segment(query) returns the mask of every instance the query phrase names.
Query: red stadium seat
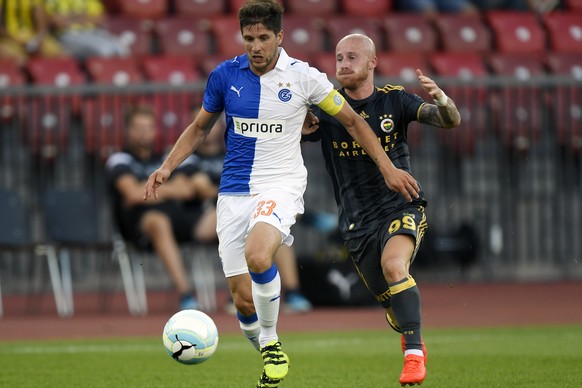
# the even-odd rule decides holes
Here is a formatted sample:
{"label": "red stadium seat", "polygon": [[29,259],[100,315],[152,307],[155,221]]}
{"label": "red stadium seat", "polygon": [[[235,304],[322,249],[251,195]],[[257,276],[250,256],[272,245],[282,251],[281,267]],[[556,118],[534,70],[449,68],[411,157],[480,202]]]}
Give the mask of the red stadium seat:
{"label": "red stadium seat", "polygon": [[67,92],[67,87],[85,84],[85,77],[75,59],[70,57],[36,57],[30,59],[27,64],[27,69],[35,85],[54,86],[60,89],[63,93],[57,92],[37,96],[30,99],[27,108],[25,119],[27,123],[24,136],[34,155],[49,159],[54,158],[67,147],[72,118],[81,112],[81,95]]}
{"label": "red stadium seat", "polygon": [[550,43],[552,50],[558,52],[573,52],[582,53],[582,14],[566,12],[551,12],[553,13],[548,13],[543,16],[543,22],[548,31]]}
{"label": "red stadium seat", "polygon": [[381,42],[382,42],[381,21],[379,18],[352,16],[333,16],[325,20],[325,26],[330,38],[331,51],[335,51],[335,46],[340,39],[349,34],[358,33],[366,35],[372,39],[377,46],[377,51],[381,51],[383,48]]}
{"label": "red stadium seat", "polygon": [[452,53],[444,52],[442,53],[436,53],[429,56],[430,63],[438,75],[448,77],[454,77],[459,78],[462,80],[470,80],[486,76],[488,71],[481,55],[477,53]]}
{"label": "red stadium seat", "polygon": [[286,10],[292,15],[302,15],[311,17],[324,16],[329,16],[337,12],[337,0],[294,0],[292,1],[287,1],[286,5]]}
{"label": "red stadium seat", "polygon": [[176,85],[181,85],[188,82],[193,82],[199,80],[201,77],[196,66],[196,64],[192,56],[184,56],[175,55],[171,56],[153,56],[144,58],[143,63],[144,72],[148,80],[155,82],[175,84]]}
{"label": "red stadium seat", "polygon": [[469,51],[488,52],[492,48],[490,31],[488,27],[482,20],[480,16],[476,15],[451,14],[441,13],[434,20],[436,29],[439,32],[442,49],[446,51],[463,52]]}
{"label": "red stadium seat", "polygon": [[543,106],[542,93],[538,87],[529,84],[531,78],[544,74],[543,66],[536,54],[523,54],[493,53],[489,58],[489,63],[492,70],[497,75],[510,77],[521,82],[509,85],[504,85],[498,93],[492,93],[492,99],[493,115],[497,123],[503,143],[521,153],[526,153],[534,142],[538,141],[541,135],[541,107]]}
{"label": "red stadium seat", "polygon": [[233,15],[211,19],[211,30],[216,43],[216,54],[221,57],[226,58],[230,58],[239,55],[244,54],[244,50],[240,28],[239,21],[237,17]]}
{"label": "red stadium seat", "polygon": [[[445,87],[446,94],[454,100],[462,118],[461,127],[453,131],[445,130],[440,131],[444,144],[452,147],[456,153],[473,153],[475,140],[481,138],[488,127],[490,114],[488,107],[487,90],[482,87],[472,85],[468,82],[463,82],[458,85]],[[438,76],[459,79],[463,81],[470,81],[488,76],[488,71],[480,53],[473,52],[466,53],[448,52],[430,54],[429,62]]]}
{"label": "red stadium seat", "polygon": [[124,116],[129,105],[133,104],[133,101],[128,101],[129,96],[125,95],[121,95],[107,96],[104,95],[93,98],[87,98],[84,104],[83,119],[83,124],[85,132],[85,148],[89,155],[94,155],[103,163],[110,154],[123,148],[124,142]]}
{"label": "red stadium seat", "polygon": [[493,32],[496,50],[500,52],[513,53],[536,53],[540,54],[544,53],[546,49],[545,34],[542,27],[534,13],[503,11],[493,11],[486,14],[487,21]]}
{"label": "red stadium seat", "polygon": [[327,74],[327,75],[330,80],[335,79],[336,69],[336,58],[334,53],[322,52],[312,58],[311,65],[318,69],[320,71]]}
{"label": "red stadium seat", "polygon": [[[3,89],[11,87],[23,86],[26,82],[24,75],[15,61],[0,58],[0,88]],[[7,94],[3,94],[0,98],[0,121],[4,122],[15,117],[17,107],[24,105],[20,101],[23,97],[14,96]]]}
{"label": "red stadium seat", "polygon": [[198,18],[212,17],[224,14],[226,11],[226,4],[225,0],[173,0],[176,14],[182,16],[188,16]]}
{"label": "red stadium seat", "polygon": [[325,49],[323,32],[322,27],[316,19],[307,18],[298,16],[286,16],[283,21],[283,26],[284,36],[282,46],[286,50],[289,55],[298,59],[308,61],[313,54],[318,54]]}
{"label": "red stadium seat", "polygon": [[383,25],[386,34],[387,50],[397,52],[434,52],[437,48],[437,34],[434,28],[428,19],[417,13],[400,13],[390,15],[384,18]]}
{"label": "red stadium seat", "polygon": [[157,19],[167,15],[168,9],[168,0],[117,0],[117,6],[121,14],[138,19]]}
{"label": "red stadium seat", "polygon": [[567,10],[575,12],[582,12],[582,0],[565,0],[565,3]]}
{"label": "red stadium seat", "polygon": [[199,65],[201,73],[204,77],[208,77],[211,71],[223,61],[233,57],[227,57],[219,55],[209,55],[201,58]]}
{"label": "red stadium seat", "polygon": [[33,82],[38,85],[47,85],[65,88],[72,85],[77,85],[85,83],[85,77],[80,69],[77,61],[71,57],[36,57],[29,60],[27,64],[27,69],[31,76]]}
{"label": "red stadium seat", "polygon": [[[556,124],[558,142],[562,145],[576,153],[582,153],[582,92],[579,86],[570,82],[566,82],[555,89],[550,100],[553,119]],[[550,71],[554,74],[568,77],[579,82],[582,81],[582,54],[578,53],[549,53],[547,60],[547,65]]]}
{"label": "red stadium seat", "polygon": [[[228,0],[228,12],[232,15],[237,15],[239,8],[244,4],[246,0]],[[284,1],[282,0],[277,0],[278,4],[284,5]]]}
{"label": "red stadium seat", "polygon": [[154,26],[154,30],[157,36],[161,52],[165,54],[178,55],[192,55],[196,57],[206,56],[211,50],[209,38],[209,21],[205,19],[195,19],[191,17],[174,17],[161,19],[155,22]]}
{"label": "red stadium seat", "polygon": [[109,84],[122,87],[131,84],[135,84],[141,82],[143,78],[137,64],[137,60],[133,57],[122,58],[118,57],[107,58],[93,57],[86,60],[86,68],[94,83],[103,84]]}
{"label": "red stadium seat", "polygon": [[421,69],[424,73],[428,73],[428,65],[425,56],[420,53],[398,53],[382,52],[377,54],[378,59],[378,63],[376,70],[379,75],[390,78],[396,78],[419,87],[416,73],[416,69]]}
{"label": "red stadium seat", "polygon": [[152,42],[151,25],[147,21],[120,16],[106,18],[105,27],[109,32],[118,37],[129,49],[131,55],[138,56],[142,56],[149,55],[152,50]]}
{"label": "red stadium seat", "polygon": [[392,5],[392,0],[340,0],[343,14],[355,16],[376,17],[380,17],[390,12]]}

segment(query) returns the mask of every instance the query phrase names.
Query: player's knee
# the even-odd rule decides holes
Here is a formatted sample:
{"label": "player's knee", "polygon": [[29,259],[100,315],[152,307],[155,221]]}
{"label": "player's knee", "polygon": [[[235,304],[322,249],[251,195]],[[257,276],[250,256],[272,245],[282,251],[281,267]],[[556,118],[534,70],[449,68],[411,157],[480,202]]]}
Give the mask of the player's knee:
{"label": "player's knee", "polygon": [[252,250],[246,249],[245,255],[248,267],[250,271],[257,273],[261,273],[268,270],[272,264],[272,259],[267,253],[260,250]]}

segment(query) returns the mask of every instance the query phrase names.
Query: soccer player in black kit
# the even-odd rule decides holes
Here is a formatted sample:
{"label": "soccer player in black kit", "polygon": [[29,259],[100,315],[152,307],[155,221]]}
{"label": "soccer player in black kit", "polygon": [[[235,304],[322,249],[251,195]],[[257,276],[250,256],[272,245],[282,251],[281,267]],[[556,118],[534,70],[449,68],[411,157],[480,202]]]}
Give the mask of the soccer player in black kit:
{"label": "soccer player in black kit", "polygon": [[[339,213],[339,224],[342,236],[361,279],[385,310],[388,323],[401,334],[404,365],[400,378],[401,385],[421,384],[426,375],[426,350],[421,334],[421,304],[419,290],[409,270],[427,226],[424,210],[427,202],[421,189],[419,197],[411,201],[387,187],[375,164],[336,119],[315,108],[312,131],[304,131],[304,140],[313,141],[320,140],[327,169],[331,177]],[[444,128],[457,127],[462,119],[453,101],[430,79],[417,69],[419,83],[435,104],[426,103],[421,97],[407,92],[400,86],[387,85],[381,88],[374,86],[374,72],[377,62],[374,42],[365,35],[353,34],[343,38],[336,46],[336,77],[342,87],[340,92],[359,115],[368,122],[395,166],[410,173],[409,150],[406,137],[408,124],[413,121]]]}

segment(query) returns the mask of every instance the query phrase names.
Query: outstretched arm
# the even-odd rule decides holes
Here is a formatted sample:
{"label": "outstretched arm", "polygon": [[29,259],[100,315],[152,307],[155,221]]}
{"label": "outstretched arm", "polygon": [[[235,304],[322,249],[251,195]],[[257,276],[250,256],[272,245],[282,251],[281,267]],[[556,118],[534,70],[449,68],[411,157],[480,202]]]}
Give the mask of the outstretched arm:
{"label": "outstretched arm", "polygon": [[417,69],[417,76],[421,86],[431,97],[435,102],[435,104],[431,104],[427,103],[422,106],[419,113],[419,122],[443,128],[451,128],[459,126],[461,122],[461,116],[453,100],[444,93],[432,79],[424,75],[420,69]]}
{"label": "outstretched arm", "polygon": [[195,119],[182,133],[160,168],[159,168],[150,175],[146,184],[143,199],[146,200],[152,196],[157,199],[157,190],[163,183],[167,181],[174,169],[191,154],[202,141],[208,132],[214,126],[221,113],[210,113],[201,108]]}

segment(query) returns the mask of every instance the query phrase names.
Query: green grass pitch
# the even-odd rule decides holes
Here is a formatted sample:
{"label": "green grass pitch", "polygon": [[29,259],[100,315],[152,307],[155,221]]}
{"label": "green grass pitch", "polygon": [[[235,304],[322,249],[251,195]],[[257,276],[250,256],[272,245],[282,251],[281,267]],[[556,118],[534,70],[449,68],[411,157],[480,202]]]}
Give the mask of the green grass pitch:
{"label": "green grass pitch", "polygon": [[[201,365],[187,366],[176,363],[163,349],[161,336],[155,338],[59,341],[13,341],[0,343],[0,387],[197,387],[238,388],[253,387],[261,371],[262,364],[258,355],[241,335],[231,334],[221,336],[217,351],[211,359]],[[472,329],[427,329],[424,334],[429,352],[428,373],[423,387],[544,387],[582,387],[582,326],[561,326],[557,327],[535,327]],[[398,334],[388,330],[381,331],[311,333],[280,333],[280,338],[291,359],[291,370],[280,388],[366,388],[399,387],[398,379],[402,364]]]}

